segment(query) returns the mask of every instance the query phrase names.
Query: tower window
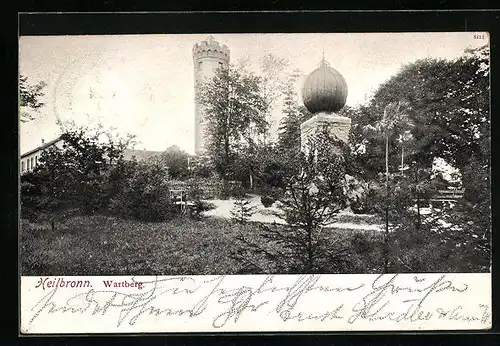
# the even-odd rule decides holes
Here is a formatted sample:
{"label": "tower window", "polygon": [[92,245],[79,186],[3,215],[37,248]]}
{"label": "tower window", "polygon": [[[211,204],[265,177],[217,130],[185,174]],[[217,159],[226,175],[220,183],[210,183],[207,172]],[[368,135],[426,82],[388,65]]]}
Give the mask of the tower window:
{"label": "tower window", "polygon": [[221,68],[222,70],[223,66],[223,63],[221,62],[217,63],[219,64],[219,68]]}
{"label": "tower window", "polygon": [[198,64],[198,68],[201,69],[202,67],[202,61],[199,61]]}

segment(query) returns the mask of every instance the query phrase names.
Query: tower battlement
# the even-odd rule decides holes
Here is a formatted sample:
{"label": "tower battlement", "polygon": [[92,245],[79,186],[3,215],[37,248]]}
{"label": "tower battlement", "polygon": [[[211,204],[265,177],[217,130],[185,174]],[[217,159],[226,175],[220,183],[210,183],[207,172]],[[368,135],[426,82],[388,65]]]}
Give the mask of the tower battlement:
{"label": "tower battlement", "polygon": [[196,62],[196,60],[209,57],[214,58],[220,59],[228,63],[230,58],[230,50],[226,45],[222,45],[217,42],[211,35],[205,40],[195,44],[192,49],[193,53],[193,58]]}

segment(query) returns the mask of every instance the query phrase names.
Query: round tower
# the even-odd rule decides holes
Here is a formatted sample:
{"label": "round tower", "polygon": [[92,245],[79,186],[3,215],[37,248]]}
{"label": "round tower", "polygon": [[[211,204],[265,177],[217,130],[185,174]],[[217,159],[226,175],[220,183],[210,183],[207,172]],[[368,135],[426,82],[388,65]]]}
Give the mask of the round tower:
{"label": "round tower", "polygon": [[229,65],[230,57],[230,49],[225,45],[221,45],[210,35],[206,40],[195,44],[193,48],[194,78],[195,98],[195,154],[198,155],[204,152],[205,139],[204,112],[199,100],[201,86],[205,80],[210,80],[215,75],[215,71],[220,68],[225,68]]}

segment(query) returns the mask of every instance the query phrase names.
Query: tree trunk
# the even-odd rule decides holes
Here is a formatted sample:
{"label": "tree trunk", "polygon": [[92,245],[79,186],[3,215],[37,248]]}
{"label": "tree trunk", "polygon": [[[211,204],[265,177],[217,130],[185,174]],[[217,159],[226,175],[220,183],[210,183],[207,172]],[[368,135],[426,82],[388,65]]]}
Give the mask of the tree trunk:
{"label": "tree trunk", "polygon": [[421,224],[421,216],[420,207],[419,198],[418,196],[416,201],[417,207],[417,230],[420,230]]}
{"label": "tree trunk", "polygon": [[386,149],[385,147],[386,157],[385,163],[386,169],[386,179],[385,183],[386,195],[385,221],[385,232],[384,243],[385,247],[384,252],[384,273],[388,273],[389,269],[388,266],[389,258],[388,260],[389,254],[389,197],[389,160],[388,156],[389,150],[388,151],[389,145],[389,137],[390,136],[386,135]]}
{"label": "tree trunk", "polygon": [[401,172],[403,176],[404,173],[404,147],[402,143],[401,159]]}
{"label": "tree trunk", "polygon": [[310,225],[308,228],[308,257],[307,272],[308,274],[311,273],[312,269],[313,256],[312,245],[312,231]]}
{"label": "tree trunk", "polygon": [[227,134],[224,140],[224,162],[225,164],[223,178],[223,193],[226,198],[229,194],[228,168],[229,166],[229,139]]}
{"label": "tree trunk", "polygon": [[[421,221],[420,202],[420,193],[417,189],[416,193],[417,215],[417,230],[420,230],[421,225]],[[417,169],[416,176],[416,183],[418,187],[419,179],[419,172]]]}

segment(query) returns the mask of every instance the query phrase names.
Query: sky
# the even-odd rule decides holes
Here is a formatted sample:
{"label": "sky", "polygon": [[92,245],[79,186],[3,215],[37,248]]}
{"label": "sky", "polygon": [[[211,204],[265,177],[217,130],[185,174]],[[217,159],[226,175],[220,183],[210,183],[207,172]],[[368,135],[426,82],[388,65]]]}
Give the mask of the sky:
{"label": "sky", "polygon": [[[207,38],[209,34],[164,35],[46,36],[23,36],[19,38],[19,73],[27,77],[30,83],[46,81],[44,103],[35,120],[20,124],[20,152],[23,153],[40,145],[42,140],[49,141],[60,133],[56,120],[71,120],[78,124],[94,124],[98,122],[122,135],[134,133],[138,142],[135,149],[164,150],[174,144],[192,154],[194,150],[194,71],[191,46]],[[246,58],[255,67],[260,57],[269,54],[288,59],[292,68],[297,68],[304,74],[297,87],[299,91],[301,80],[318,66],[323,54],[329,64],[343,75],[348,85],[347,105],[353,106],[364,103],[369,95],[382,83],[398,72],[402,66],[422,58],[436,58],[453,59],[461,55],[466,47],[479,47],[488,43],[488,35],[483,39],[475,39],[473,32],[453,33],[352,33],[292,34],[214,34],[214,39],[229,46],[232,64]],[[279,112],[274,115],[276,125],[280,116]]]}

